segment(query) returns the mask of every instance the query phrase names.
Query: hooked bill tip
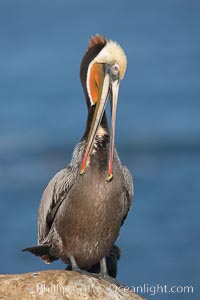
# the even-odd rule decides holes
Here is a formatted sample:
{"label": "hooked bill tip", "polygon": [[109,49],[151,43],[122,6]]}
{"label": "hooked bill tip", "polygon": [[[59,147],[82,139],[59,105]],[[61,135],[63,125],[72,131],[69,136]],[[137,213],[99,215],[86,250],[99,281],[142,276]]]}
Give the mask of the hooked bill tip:
{"label": "hooked bill tip", "polygon": [[83,175],[84,171],[85,170],[81,170],[80,173],[80,175]]}
{"label": "hooked bill tip", "polygon": [[109,176],[106,178],[107,183],[108,182],[110,182],[113,178],[113,174],[112,173],[107,175]]}

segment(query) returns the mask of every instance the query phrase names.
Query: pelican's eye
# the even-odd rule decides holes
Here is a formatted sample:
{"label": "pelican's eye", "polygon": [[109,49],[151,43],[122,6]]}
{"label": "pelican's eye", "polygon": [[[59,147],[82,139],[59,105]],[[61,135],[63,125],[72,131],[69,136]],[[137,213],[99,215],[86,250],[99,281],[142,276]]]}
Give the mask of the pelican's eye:
{"label": "pelican's eye", "polygon": [[112,75],[114,79],[117,79],[119,76],[120,68],[118,64],[114,64],[111,69],[112,71]]}

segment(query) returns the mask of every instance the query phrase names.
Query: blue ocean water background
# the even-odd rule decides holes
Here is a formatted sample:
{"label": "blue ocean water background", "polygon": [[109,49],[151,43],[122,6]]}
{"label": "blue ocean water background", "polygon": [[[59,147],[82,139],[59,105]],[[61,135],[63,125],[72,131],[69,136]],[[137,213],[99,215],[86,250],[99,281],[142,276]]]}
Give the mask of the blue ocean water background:
{"label": "blue ocean water background", "polygon": [[119,265],[118,279],[130,286],[146,285],[192,285],[195,293],[185,294],[144,294],[149,299],[199,299],[200,291],[200,142],[200,2],[194,0],[142,1],[66,1],[62,0],[51,1],[0,0],[0,205],[1,250],[0,261],[0,273],[17,273],[50,269],[64,269],[63,262],[56,262],[48,266],[32,255],[20,252],[22,248],[35,244],[37,239],[37,211],[43,190],[51,177],[70,161],[73,148],[80,139],[84,131],[87,111],[83,94],[79,79],[79,65],[91,35],[99,33],[118,41],[126,51],[128,62],[127,74],[120,87],[117,123],[116,145],[121,159],[130,169],[134,177],[135,193],[133,206],[126,222],[122,229],[118,244],[122,250],[122,255]]}

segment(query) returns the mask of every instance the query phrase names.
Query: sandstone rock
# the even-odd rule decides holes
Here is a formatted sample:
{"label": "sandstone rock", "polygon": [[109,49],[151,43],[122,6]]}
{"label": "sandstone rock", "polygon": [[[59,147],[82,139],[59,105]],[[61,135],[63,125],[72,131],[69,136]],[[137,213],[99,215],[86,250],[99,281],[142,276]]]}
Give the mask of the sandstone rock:
{"label": "sandstone rock", "polygon": [[91,299],[100,300],[142,300],[143,298],[135,294],[126,287],[118,287],[109,283],[104,280],[75,272],[62,270],[51,270],[35,273],[13,274],[4,275],[0,275],[0,300],[30,300],[35,299],[44,300],[93,300]]}

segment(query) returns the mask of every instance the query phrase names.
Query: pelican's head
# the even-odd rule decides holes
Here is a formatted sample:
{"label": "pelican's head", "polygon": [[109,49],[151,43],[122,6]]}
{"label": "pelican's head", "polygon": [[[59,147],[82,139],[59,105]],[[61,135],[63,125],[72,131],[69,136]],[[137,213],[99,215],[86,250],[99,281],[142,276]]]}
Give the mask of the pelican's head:
{"label": "pelican's head", "polygon": [[91,152],[97,132],[101,122],[104,113],[107,100],[109,96],[111,103],[111,124],[110,147],[108,174],[107,181],[111,180],[113,176],[112,171],[112,167],[114,148],[115,127],[116,117],[116,112],[118,96],[119,85],[125,74],[127,63],[126,55],[120,45],[113,41],[99,35],[95,35],[89,42],[89,46],[81,62],[80,76],[87,102],[88,107],[95,106],[95,109],[93,118],[88,137],[87,144],[82,163],[81,174],[83,174],[85,170],[88,158]]}

